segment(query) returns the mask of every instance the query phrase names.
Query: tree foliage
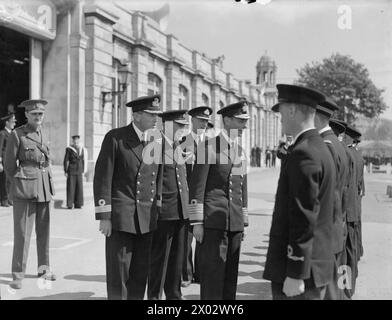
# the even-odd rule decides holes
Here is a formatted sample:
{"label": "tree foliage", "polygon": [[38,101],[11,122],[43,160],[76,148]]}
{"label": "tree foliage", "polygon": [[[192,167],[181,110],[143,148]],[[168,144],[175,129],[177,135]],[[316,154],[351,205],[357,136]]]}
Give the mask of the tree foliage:
{"label": "tree foliage", "polygon": [[340,109],[336,116],[346,121],[350,124],[354,122],[358,114],[362,114],[367,117],[374,117],[380,115],[387,107],[382,96],[384,89],[378,89],[371,80],[367,69],[364,65],[353,60],[350,56],[338,54],[333,54],[331,57],[323,59],[322,63],[318,62],[307,63],[303,68],[296,71],[299,77],[296,83],[317,89],[330,96],[338,105]]}
{"label": "tree foliage", "polygon": [[364,129],[363,135],[365,140],[373,140],[377,141],[384,140],[391,141],[392,139],[392,120],[384,119],[376,119],[378,120],[369,121],[367,126]]}

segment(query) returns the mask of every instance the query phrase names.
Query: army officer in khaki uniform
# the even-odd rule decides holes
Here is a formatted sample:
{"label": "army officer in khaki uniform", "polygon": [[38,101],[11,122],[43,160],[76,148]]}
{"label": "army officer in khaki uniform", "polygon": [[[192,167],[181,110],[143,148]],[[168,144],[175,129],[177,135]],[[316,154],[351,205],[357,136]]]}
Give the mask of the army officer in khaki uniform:
{"label": "army officer in khaki uniform", "polygon": [[14,203],[13,207],[14,227],[14,243],[12,265],[13,280],[10,285],[13,289],[21,289],[25,272],[32,229],[35,221],[36,225],[38,264],[38,277],[42,277],[46,280],[55,281],[56,277],[49,269],[49,204],[54,194],[54,188],[51,174],[49,149],[41,132],[41,127],[44,117],[46,100],[28,100],[21,103],[19,107],[25,108],[25,114],[27,118],[27,124],[15,129],[10,136],[6,150],[4,165],[6,173],[11,179],[11,185],[10,196]]}

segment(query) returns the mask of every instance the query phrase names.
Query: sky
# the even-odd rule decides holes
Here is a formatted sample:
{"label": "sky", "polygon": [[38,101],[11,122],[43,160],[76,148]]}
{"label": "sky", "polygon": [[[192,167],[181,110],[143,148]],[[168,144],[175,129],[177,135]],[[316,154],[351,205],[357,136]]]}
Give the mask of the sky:
{"label": "sky", "polygon": [[[389,108],[381,117],[392,119],[392,0],[375,0],[371,1],[353,0],[259,0],[255,3],[239,2],[232,0],[155,0],[131,1],[127,0],[127,4],[131,9],[149,11],[159,8],[168,2],[170,6],[170,10],[166,32],[174,34],[186,47],[205,53],[210,57],[215,58],[223,54],[225,58],[223,65],[226,72],[230,72],[239,80],[248,79],[255,83],[256,77],[256,63],[265,52],[277,63],[277,83],[292,83],[297,77],[296,70],[313,61],[319,61],[336,53],[346,54],[367,67],[371,78],[377,87],[385,89],[383,96]],[[344,23],[347,29],[341,28]]]}

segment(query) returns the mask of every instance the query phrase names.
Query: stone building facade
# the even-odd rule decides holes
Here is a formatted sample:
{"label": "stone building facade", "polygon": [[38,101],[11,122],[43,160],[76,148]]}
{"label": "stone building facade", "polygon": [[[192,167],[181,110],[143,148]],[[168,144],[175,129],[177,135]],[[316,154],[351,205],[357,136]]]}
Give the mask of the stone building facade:
{"label": "stone building facade", "polygon": [[[29,94],[32,99],[39,96],[49,101],[45,123],[46,134],[48,135],[55,164],[60,164],[71,135],[80,134],[83,142],[89,151],[89,171],[91,176],[104,136],[110,129],[128,124],[131,118],[131,111],[125,107],[125,102],[140,96],[159,92],[162,96],[163,111],[182,107],[186,109],[201,105],[208,105],[216,111],[228,104],[245,99],[249,104],[251,117],[244,141],[249,153],[252,146],[258,145],[264,149],[276,145],[281,135],[280,118],[269,110],[276,100],[275,80],[276,76],[276,64],[268,57],[264,55],[256,65],[256,83],[238,79],[232,74],[224,71],[222,58],[213,59],[191,48],[185,47],[176,36],[162,31],[159,24],[153,13],[131,10],[124,6],[124,2],[83,0],[45,0],[55,6],[56,24],[55,36],[39,41],[40,69],[40,87]],[[221,119],[214,114],[213,118],[216,128],[221,128]]]}

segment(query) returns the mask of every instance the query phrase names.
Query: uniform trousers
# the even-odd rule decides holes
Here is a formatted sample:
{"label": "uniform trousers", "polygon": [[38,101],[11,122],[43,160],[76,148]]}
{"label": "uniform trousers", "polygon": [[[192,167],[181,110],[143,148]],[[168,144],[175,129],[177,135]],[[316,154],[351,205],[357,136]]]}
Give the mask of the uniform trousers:
{"label": "uniform trousers", "polygon": [[363,251],[362,234],[362,223],[363,222],[359,221],[356,226],[357,233],[358,245],[358,262],[363,255]]}
{"label": "uniform trousers", "polygon": [[354,295],[355,291],[356,283],[356,279],[358,275],[358,266],[357,268],[358,260],[358,249],[357,228],[358,222],[347,222],[347,236],[345,249],[346,249],[347,266],[350,268],[351,280],[351,288],[346,290],[346,296],[350,297],[350,298]]}
{"label": "uniform trousers", "polygon": [[186,230],[187,220],[179,219],[181,220],[158,220],[158,226],[153,235],[153,240],[151,252],[151,260],[148,283],[148,300],[161,300],[163,291],[165,292],[166,300],[178,300],[182,298],[181,287],[181,279],[183,266]]}
{"label": "uniform trousers", "polygon": [[72,208],[74,204],[76,208],[77,207],[82,207],[84,203],[83,198],[83,176],[82,174],[78,175],[71,175],[69,174],[67,178],[67,207]]}
{"label": "uniform trousers", "polygon": [[233,232],[222,230],[204,228],[204,237],[200,247],[200,259],[199,263],[200,273],[200,294],[201,300],[235,300],[236,296],[238,275],[238,270],[241,244],[243,232]]}
{"label": "uniform trousers", "polygon": [[324,300],[326,291],[326,286],[321,287],[307,286],[306,281],[305,282],[305,292],[302,294],[292,297],[287,297],[283,292],[283,283],[279,283],[273,282],[271,283],[272,299],[275,300]]}
{"label": "uniform trousers", "polygon": [[333,278],[331,282],[327,285],[324,300],[346,300],[350,298],[346,296],[344,289],[346,288],[341,286],[342,282],[340,278],[343,274],[342,266],[345,266],[347,262],[345,248],[343,251],[334,255],[335,257],[334,265]]}
{"label": "uniform trousers", "polygon": [[49,206],[50,202],[39,202],[15,200],[13,206],[14,230],[14,242],[12,264],[12,273],[14,281],[23,279],[25,274],[31,235],[34,223],[35,222],[36,239],[38,260],[38,272],[43,273],[49,270],[49,259],[50,217],[50,210]]}
{"label": "uniform trousers", "polygon": [[127,232],[112,230],[111,236],[106,238],[106,264],[107,284],[108,300],[143,300],[147,281],[151,246],[152,240],[152,232],[144,234],[132,234]]}
{"label": "uniform trousers", "polygon": [[199,268],[199,260],[200,244],[196,241],[195,247],[194,258],[193,255],[192,242],[194,238],[193,233],[193,229],[188,223],[186,227],[187,228],[186,235],[187,233],[186,241],[184,257],[183,276],[183,281],[190,281],[194,280],[195,282],[199,282],[200,277]]}

